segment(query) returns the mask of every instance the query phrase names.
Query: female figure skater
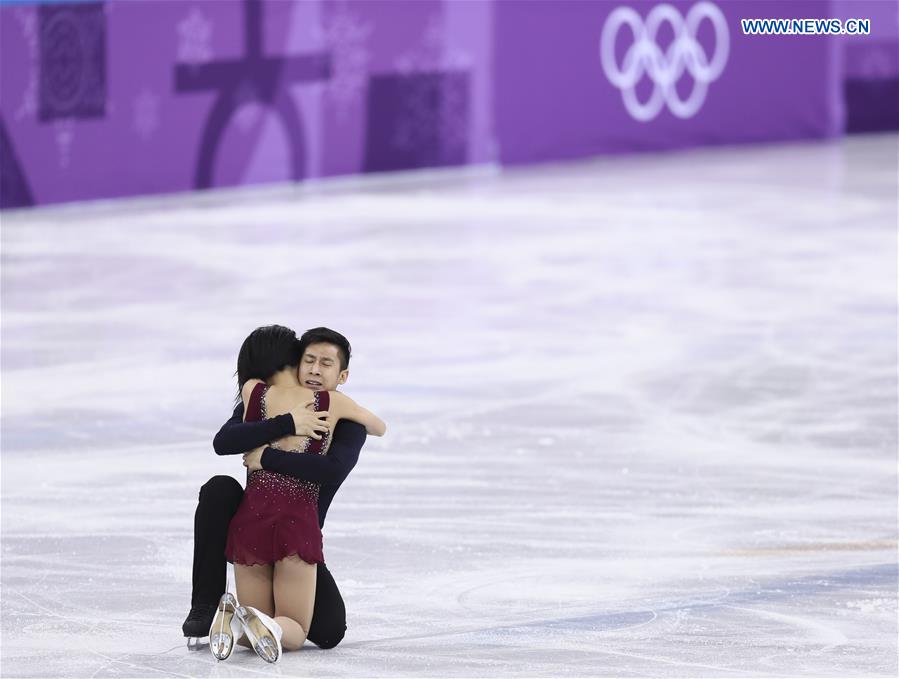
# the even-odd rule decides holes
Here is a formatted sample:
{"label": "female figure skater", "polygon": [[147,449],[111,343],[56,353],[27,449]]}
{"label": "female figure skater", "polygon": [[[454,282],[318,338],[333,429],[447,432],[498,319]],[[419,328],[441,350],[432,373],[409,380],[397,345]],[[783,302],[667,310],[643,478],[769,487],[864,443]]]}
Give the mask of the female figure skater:
{"label": "female figure skater", "polygon": [[[222,660],[229,656],[235,643],[252,646],[263,659],[274,663],[281,657],[282,647],[294,651],[303,645],[310,626],[315,598],[316,564],[323,562],[322,539],[318,516],[319,485],[266,470],[250,471],[244,498],[229,526],[225,555],[234,565],[238,600],[229,593],[223,595],[210,631],[210,648],[215,657]],[[329,433],[340,419],[349,419],[364,425],[370,435],[381,436],[386,432],[385,422],[337,391],[316,391],[302,386],[297,368],[288,365],[280,366],[272,374],[271,355],[285,355],[277,345],[285,340],[277,325],[255,330],[243,343],[238,360],[238,381],[245,410],[245,421],[261,420],[285,413],[303,404],[321,414],[326,426],[321,437],[289,436],[278,441],[276,447],[302,454],[327,454]],[[270,375],[266,382],[254,376]],[[308,357],[304,353],[299,368]]]}

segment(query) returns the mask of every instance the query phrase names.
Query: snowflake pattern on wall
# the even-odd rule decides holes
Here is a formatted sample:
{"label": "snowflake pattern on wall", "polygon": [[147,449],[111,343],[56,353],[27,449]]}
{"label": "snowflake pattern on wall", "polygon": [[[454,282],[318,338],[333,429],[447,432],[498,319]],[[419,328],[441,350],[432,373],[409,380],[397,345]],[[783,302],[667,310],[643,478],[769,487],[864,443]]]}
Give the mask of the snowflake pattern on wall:
{"label": "snowflake pattern on wall", "polygon": [[60,169],[67,169],[70,164],[72,147],[74,139],[74,120],[71,118],[57,118],[53,123],[54,135],[59,155],[58,160]]}
{"label": "snowflake pattern on wall", "polygon": [[199,64],[210,61],[213,57],[211,42],[213,23],[197,8],[193,8],[187,16],[177,24],[178,44],[177,62]]}
{"label": "snowflake pattern on wall", "polygon": [[39,52],[37,26],[37,12],[31,8],[20,8],[16,10],[15,15],[21,26],[22,34],[28,49],[28,64],[29,70],[28,81],[18,108],[13,115],[16,120],[24,118],[34,119],[37,115],[38,101],[39,71]]}
{"label": "snowflake pattern on wall", "polygon": [[[444,147],[466,147],[468,135],[468,93],[460,86],[468,80],[446,78],[441,82],[424,80],[420,85],[409,89],[403,103],[404,114],[392,137],[392,143],[399,149],[410,149],[430,134],[437,133]],[[469,73],[474,62],[471,54],[465,50],[457,48],[445,49],[446,33],[446,24],[443,13],[439,13],[430,17],[419,43],[410,50],[399,55],[393,62],[397,72],[403,75]]]}
{"label": "snowflake pattern on wall", "polygon": [[328,102],[332,104],[336,110],[339,120],[345,120],[352,107],[360,103],[368,82],[368,65],[370,61],[370,53],[367,43],[373,27],[350,11],[344,2],[336,5],[334,13],[325,21],[323,33],[324,42],[332,55],[332,68],[331,77],[324,87]]}
{"label": "snowflake pattern on wall", "polygon": [[159,125],[159,97],[145,86],[141,91],[134,99],[132,103],[133,111],[133,128],[145,143],[153,136]]}
{"label": "snowflake pattern on wall", "polygon": [[474,61],[470,52],[454,46],[446,47],[444,42],[448,39],[445,19],[442,13],[431,16],[418,44],[408,51],[404,52],[394,59],[394,67],[396,72],[404,74],[443,72],[450,71],[468,71],[473,67]]}
{"label": "snowflake pattern on wall", "polygon": [[40,67],[38,116],[42,122],[71,118],[84,119],[105,117],[107,105],[107,22],[104,3],[73,3],[75,4],[43,5],[38,6],[38,40],[40,48]]}
{"label": "snowflake pattern on wall", "polygon": [[866,49],[860,64],[859,73],[866,78],[873,80],[883,78],[888,78],[895,73],[895,56],[891,56],[888,52],[886,47],[882,46],[875,46]]}
{"label": "snowflake pattern on wall", "polygon": [[411,150],[423,145],[438,145],[444,148],[465,148],[468,136],[467,95],[465,88],[468,80],[446,74],[442,77],[420,77],[425,74],[409,75],[416,80],[414,85],[405,89],[401,102],[401,112],[390,142],[398,149]]}

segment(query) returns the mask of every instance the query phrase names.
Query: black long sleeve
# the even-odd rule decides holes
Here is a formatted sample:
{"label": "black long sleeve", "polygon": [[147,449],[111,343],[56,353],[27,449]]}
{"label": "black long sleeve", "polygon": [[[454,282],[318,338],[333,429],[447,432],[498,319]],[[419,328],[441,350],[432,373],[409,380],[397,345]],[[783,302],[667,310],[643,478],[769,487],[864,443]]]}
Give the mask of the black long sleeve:
{"label": "black long sleeve", "polygon": [[366,439],[366,431],[363,425],[347,420],[340,420],[335,428],[331,443],[327,455],[298,453],[285,451],[272,447],[267,447],[262,454],[261,465],[265,469],[316,483],[340,485],[357,463],[361,448]]}
{"label": "black long sleeve", "polygon": [[256,448],[286,436],[295,434],[293,417],[288,413],[264,420],[251,422],[243,422],[244,407],[242,403],[237,405],[232,416],[221,428],[214,438],[213,447],[217,455],[229,455],[244,454]]}
{"label": "black long sleeve", "polygon": [[359,454],[367,436],[365,426],[349,420],[340,420],[335,428],[327,455],[289,452],[267,446],[262,455],[261,464],[264,469],[321,484],[318,503],[319,523],[323,526],[329,506],[336,492],[358,462]]}

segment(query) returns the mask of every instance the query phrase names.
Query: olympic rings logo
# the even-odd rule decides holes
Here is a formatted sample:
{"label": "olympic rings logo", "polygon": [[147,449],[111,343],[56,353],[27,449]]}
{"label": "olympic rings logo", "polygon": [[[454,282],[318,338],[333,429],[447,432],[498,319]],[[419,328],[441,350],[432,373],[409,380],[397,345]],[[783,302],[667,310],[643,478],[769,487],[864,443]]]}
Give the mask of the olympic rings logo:
{"label": "olympic rings logo", "polygon": [[[695,116],[704,102],[710,83],[716,80],[723,72],[729,53],[729,34],[726,20],[720,9],[711,2],[703,1],[694,5],[684,18],[676,8],[668,4],[661,4],[652,9],[644,22],[638,13],[630,7],[618,7],[608,16],[602,30],[600,41],[600,56],[602,67],[609,81],[622,92],[622,99],[627,110],[634,119],[644,123],[654,119],[665,105],[677,117],[685,119]],[[706,19],[712,24],[715,34],[715,47],[711,60],[696,38],[700,24]],[[620,68],[615,59],[615,44],[618,33],[623,26],[629,27],[635,40],[625,54]],[[651,97],[645,102],[640,102],[637,97],[635,87],[645,73],[654,83]],[[663,54],[656,41],[659,29],[667,21],[676,35]],[[686,70],[692,76],[694,83],[689,95],[682,99],[674,86]]]}

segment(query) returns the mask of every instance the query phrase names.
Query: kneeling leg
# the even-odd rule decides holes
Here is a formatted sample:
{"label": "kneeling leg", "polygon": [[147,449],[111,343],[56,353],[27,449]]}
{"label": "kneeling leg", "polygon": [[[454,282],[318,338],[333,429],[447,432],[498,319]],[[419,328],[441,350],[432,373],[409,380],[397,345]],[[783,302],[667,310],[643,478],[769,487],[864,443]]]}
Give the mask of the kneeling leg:
{"label": "kneeling leg", "polygon": [[310,628],[315,600],[317,569],[315,564],[310,564],[295,556],[291,556],[277,562],[274,567],[274,587],[275,619],[283,630],[282,645],[285,650],[297,650],[304,644]]}

